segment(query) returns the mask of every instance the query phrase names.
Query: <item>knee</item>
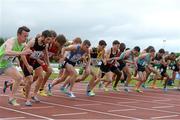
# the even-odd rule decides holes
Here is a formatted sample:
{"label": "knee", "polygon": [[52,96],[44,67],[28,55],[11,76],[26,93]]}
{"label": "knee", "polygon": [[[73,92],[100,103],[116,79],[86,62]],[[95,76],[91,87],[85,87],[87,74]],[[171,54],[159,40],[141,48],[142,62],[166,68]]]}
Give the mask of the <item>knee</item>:
{"label": "knee", "polygon": [[53,71],[52,68],[48,68],[47,74],[52,74]]}

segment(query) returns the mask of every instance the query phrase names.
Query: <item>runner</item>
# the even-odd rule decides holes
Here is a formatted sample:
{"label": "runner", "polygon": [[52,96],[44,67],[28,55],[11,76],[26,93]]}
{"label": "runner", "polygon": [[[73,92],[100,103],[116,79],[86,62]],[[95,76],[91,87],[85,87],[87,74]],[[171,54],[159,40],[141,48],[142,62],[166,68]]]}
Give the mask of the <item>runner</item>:
{"label": "runner", "polygon": [[[59,62],[60,57],[60,55],[59,57],[62,48],[66,42],[66,37],[65,39],[64,35],[58,35],[58,37],[54,31],[50,31],[52,35],[52,40],[49,45],[48,48],[48,52],[49,58],[52,62],[52,60],[57,62],[58,60]],[[42,96],[47,96],[47,94],[47,93],[44,89],[44,87],[48,79],[52,73],[52,67],[47,65],[46,62],[43,62],[46,64],[43,64],[41,65],[43,69],[45,72],[44,80],[43,81],[39,90],[39,94]],[[48,95],[52,95],[50,94],[48,94]]]}
{"label": "runner", "polygon": [[[23,81],[23,77],[17,69],[12,64],[12,60],[16,57],[23,55],[30,54],[32,51],[29,49],[23,50],[24,46],[25,48],[25,43],[29,34],[30,30],[30,29],[25,26],[21,26],[23,27],[19,27],[17,31],[17,37],[11,38],[6,41],[0,48],[0,75],[4,73],[5,75],[9,76],[14,80],[14,84],[13,85],[11,94],[9,96],[8,102],[14,106],[16,106],[21,105],[16,102],[16,100],[15,95],[19,87],[21,81]],[[28,67],[31,72],[32,69],[29,65]]]}
{"label": "runner", "polygon": [[169,75],[167,73],[167,68],[170,61],[173,62],[171,61],[175,61],[176,57],[175,53],[171,52],[173,53],[171,53],[168,55],[164,56],[160,63],[161,64],[160,67],[160,73],[162,77],[161,79],[162,81],[165,77],[164,89],[163,87],[164,92],[167,92],[168,88],[167,90],[167,84],[170,79]]}
{"label": "runner", "polygon": [[[100,40],[98,46],[96,47],[92,47],[94,48],[90,49],[91,58],[87,58],[90,59],[91,59],[91,64],[90,68],[86,68],[89,67],[90,66],[86,66],[86,67],[84,65],[84,73],[83,71],[82,75],[78,76],[75,82],[79,82],[84,80],[90,75],[91,75],[91,79],[90,79],[88,84],[87,87],[86,95],[89,96],[93,96],[96,94],[92,91],[89,90],[92,88],[94,81],[97,77],[98,73],[97,75],[95,72],[99,73],[98,72],[99,70],[99,66],[101,62],[101,61],[104,57],[105,52],[105,48],[107,44],[106,43],[104,40]],[[85,64],[88,64],[88,60],[85,60]]]}
{"label": "runner", "polygon": [[[60,89],[62,92],[67,93],[69,97],[75,97],[75,96],[72,91],[73,86],[75,81],[77,77],[77,73],[74,67],[75,66],[77,61],[79,61],[84,54],[88,54],[86,55],[90,56],[89,46],[90,48],[91,44],[89,40],[84,40],[82,44],[76,45],[72,45],[68,47],[62,49],[61,55],[65,57],[66,58],[61,59],[62,68],[64,68],[64,70],[63,77],[62,77],[57,81],[51,85],[49,85],[49,90],[51,90],[53,86],[59,83],[60,82],[64,81],[66,79],[65,83],[63,85]],[[69,92],[68,93],[65,87],[69,82],[70,84]],[[68,52],[67,55],[68,56],[64,56],[66,51]],[[90,65],[90,61],[87,65],[89,66]],[[68,78],[68,79],[65,78],[69,77]]]}
{"label": "runner", "polygon": [[149,65],[151,60],[154,58],[155,50],[156,49],[152,48],[149,50],[149,53],[145,53],[140,55],[137,59],[137,71],[139,80],[137,84],[136,83],[135,91],[139,92],[143,92],[141,89],[140,91],[140,87],[142,84],[143,83],[146,81],[146,71],[145,70],[146,66],[148,66]]}
{"label": "runner", "polygon": [[[30,99],[31,98],[36,102],[40,102],[40,101],[37,96],[37,93],[43,80],[43,70],[41,66],[41,65],[45,63],[49,65],[49,60],[47,50],[47,44],[50,43],[51,39],[51,34],[49,30],[44,30],[40,36],[35,38],[28,42],[28,44],[26,48],[24,49],[30,49],[34,52],[30,55],[27,55],[22,57],[20,60],[20,65],[24,74],[25,84],[24,90],[26,99],[26,101],[25,105],[30,106],[32,106]],[[36,75],[38,79],[36,83],[35,88],[33,92],[32,97],[31,96],[30,98],[30,93],[31,85],[33,81],[33,72],[29,70],[29,66],[31,66],[32,67],[34,71],[34,75],[36,78]],[[45,61],[43,61],[41,60],[42,56],[45,56]]]}
{"label": "runner", "polygon": [[[133,50],[128,50],[124,52],[120,55],[120,57],[118,61],[119,65],[118,66],[119,70],[122,70],[125,74],[126,72],[127,78],[127,79],[124,86],[125,87],[124,90],[128,92],[129,92],[129,90],[128,86],[131,79],[131,75],[128,65],[126,63],[135,65],[134,66],[135,69],[137,67],[135,61],[135,59],[134,58],[138,56],[140,51],[140,49],[137,45]],[[116,82],[113,87],[116,87],[117,86],[117,82]]]}

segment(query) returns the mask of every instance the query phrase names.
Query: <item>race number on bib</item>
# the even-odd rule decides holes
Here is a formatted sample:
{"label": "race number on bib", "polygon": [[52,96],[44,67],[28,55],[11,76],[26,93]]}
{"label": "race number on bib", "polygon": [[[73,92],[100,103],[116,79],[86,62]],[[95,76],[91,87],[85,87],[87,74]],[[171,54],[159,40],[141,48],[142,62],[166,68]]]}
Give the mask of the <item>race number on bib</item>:
{"label": "race number on bib", "polygon": [[43,55],[43,51],[33,51],[33,52],[30,57],[34,59],[38,59],[42,57]]}

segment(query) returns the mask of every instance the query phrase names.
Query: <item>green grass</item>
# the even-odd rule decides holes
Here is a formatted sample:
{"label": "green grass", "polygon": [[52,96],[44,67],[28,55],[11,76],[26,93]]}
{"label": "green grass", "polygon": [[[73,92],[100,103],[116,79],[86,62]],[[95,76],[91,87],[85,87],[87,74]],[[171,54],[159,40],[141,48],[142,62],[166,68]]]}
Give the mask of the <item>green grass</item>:
{"label": "green grass", "polygon": [[[163,88],[163,83],[165,82],[161,80],[157,80],[156,82],[156,86],[159,88]],[[52,73],[52,75],[50,77],[51,81],[52,80],[58,77],[58,74],[54,73]],[[176,86],[178,86],[179,82],[179,80],[175,80],[175,82],[174,86],[168,86],[168,88],[172,88]],[[130,82],[130,86],[135,86],[135,85],[137,82],[137,80],[133,80]],[[149,84],[147,81],[149,80],[147,80],[145,85],[148,87],[152,84],[153,81],[152,80]],[[87,77],[89,78],[86,78],[86,80],[82,82],[86,82],[90,80],[91,76]],[[96,71],[98,70],[96,69],[92,69]]]}

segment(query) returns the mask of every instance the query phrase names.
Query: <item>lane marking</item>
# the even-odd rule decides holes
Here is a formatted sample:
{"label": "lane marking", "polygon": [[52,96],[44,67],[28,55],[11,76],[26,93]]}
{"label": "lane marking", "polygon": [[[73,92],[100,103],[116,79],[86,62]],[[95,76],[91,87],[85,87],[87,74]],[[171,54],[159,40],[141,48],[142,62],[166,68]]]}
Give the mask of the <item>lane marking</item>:
{"label": "lane marking", "polygon": [[0,120],[8,120],[21,119],[25,119],[25,117],[10,117],[8,118],[0,118]]}
{"label": "lane marking", "polygon": [[61,114],[55,114],[51,116],[66,116],[79,115],[87,114],[87,112],[83,112],[79,113],[73,113]]}
{"label": "lane marking", "polygon": [[128,111],[137,110],[135,109],[122,109],[118,110],[108,110],[108,112],[112,112],[121,111]]}
{"label": "lane marking", "polygon": [[118,104],[127,103],[138,103],[138,101],[133,101],[135,102],[131,101],[133,102],[118,102]]}
{"label": "lane marking", "polygon": [[20,113],[27,115],[28,115],[40,118],[42,119],[53,120],[52,118],[42,116],[30,113],[17,110],[5,107],[1,106],[0,107],[2,109],[3,109],[15,112]]}
{"label": "lane marking", "polygon": [[151,117],[151,119],[160,119],[164,118],[175,117],[180,116],[178,115],[168,115],[170,116],[165,116],[155,117]]}
{"label": "lane marking", "polygon": [[170,101],[170,99],[167,99],[163,100],[152,100],[156,102],[161,102],[166,101],[164,102],[169,101]]}
{"label": "lane marking", "polygon": [[101,104],[78,104],[73,106],[88,106],[99,105],[103,105]]}
{"label": "lane marking", "polygon": [[122,117],[132,119],[139,120],[139,118],[131,117],[117,114],[109,113],[95,110],[93,110],[82,108],[70,106],[59,104],[49,102],[43,101],[41,103],[52,105],[57,106],[69,108],[81,110],[89,112],[97,113],[106,115],[118,117]]}
{"label": "lane marking", "polygon": [[26,109],[40,109],[49,108],[53,108],[55,106],[42,106],[40,107],[22,107],[21,109],[25,110]]}
{"label": "lane marking", "polygon": [[155,107],[151,107],[154,108],[165,108],[174,107],[176,106],[159,106]]}
{"label": "lane marking", "polygon": [[[89,102],[93,102],[101,104],[115,105],[115,106],[119,105],[117,106],[121,106],[133,108],[147,110],[151,110],[161,112],[170,113],[179,114],[180,116],[180,113],[179,112],[175,112],[171,111],[161,110],[149,108],[140,107],[136,106],[128,105],[118,104],[105,102],[99,101],[95,100],[97,101],[93,100],[89,100],[80,98],[75,98],[78,100],[86,101]],[[57,97],[57,95],[53,95],[54,97],[61,98],[66,98],[68,97],[60,96],[59,93]],[[110,96],[109,98],[111,98]],[[117,97],[116,99],[118,99]]]}
{"label": "lane marking", "polygon": [[[42,101],[40,102],[46,104],[50,105],[63,107],[75,109],[82,110],[90,112],[102,114],[112,116],[118,117],[122,117],[132,119],[139,120],[140,118],[131,117],[117,114],[110,113],[99,111],[93,110],[82,108],[70,106],[59,104],[54,103],[47,101],[48,102],[44,101]],[[66,97],[61,97],[57,96],[57,98],[68,98]],[[25,100],[25,99],[21,97],[17,97],[17,98]],[[51,118],[49,118],[49,120],[54,120]],[[77,99],[79,98],[74,98]],[[93,101],[96,102],[98,101]],[[0,107],[1,109],[1,105]],[[22,112],[21,110],[20,112]],[[45,118],[47,118],[46,116]],[[12,110],[13,112],[13,109]]]}

